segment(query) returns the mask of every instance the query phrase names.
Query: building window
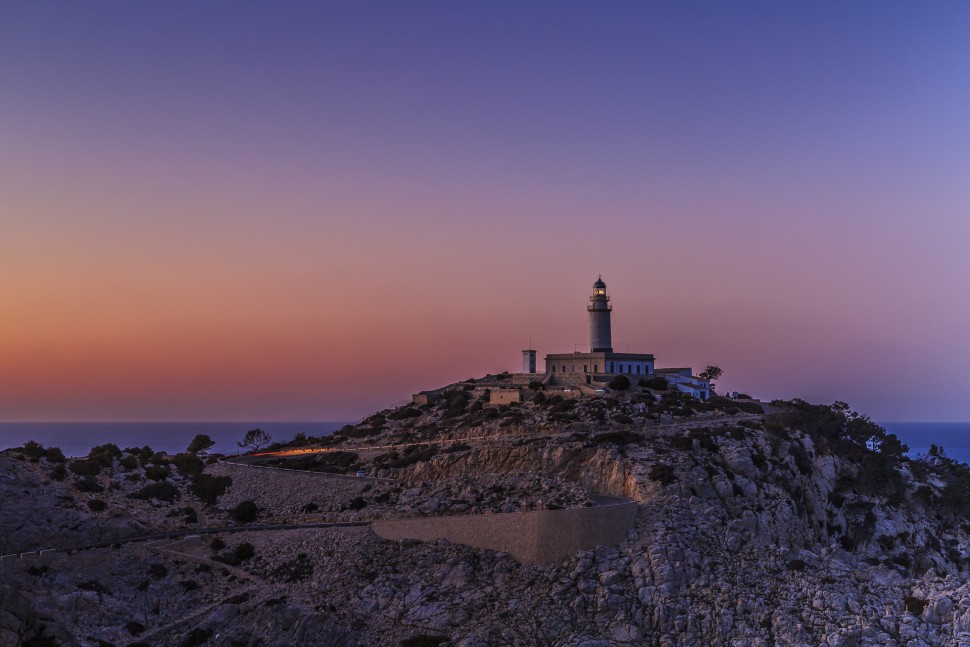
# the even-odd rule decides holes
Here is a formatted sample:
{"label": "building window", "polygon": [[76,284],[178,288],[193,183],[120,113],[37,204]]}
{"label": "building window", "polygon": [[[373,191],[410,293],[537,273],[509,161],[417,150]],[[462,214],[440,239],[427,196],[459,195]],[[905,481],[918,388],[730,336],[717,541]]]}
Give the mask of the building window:
{"label": "building window", "polygon": [[571,372],[573,372],[574,373],[576,369],[576,365],[571,365]]}
{"label": "building window", "polygon": [[552,372],[555,373],[556,371],[556,367],[554,364],[552,367]]}
{"label": "building window", "polygon": [[608,365],[608,371],[609,373],[613,373],[613,364],[611,361]]}
{"label": "building window", "polygon": [[641,366],[639,365],[637,365],[636,369],[636,373],[639,375],[641,372]]}
{"label": "building window", "polygon": [[594,365],[594,373],[598,373],[598,364],[596,365]]}
{"label": "building window", "polygon": [[586,373],[588,372],[588,365],[584,365],[583,368],[583,372]]}

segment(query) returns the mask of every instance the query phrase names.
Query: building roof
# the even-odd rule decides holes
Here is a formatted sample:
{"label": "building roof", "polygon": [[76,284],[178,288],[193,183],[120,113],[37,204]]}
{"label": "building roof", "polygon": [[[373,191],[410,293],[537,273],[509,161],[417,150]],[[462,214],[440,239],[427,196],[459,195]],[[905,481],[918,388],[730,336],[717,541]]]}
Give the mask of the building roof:
{"label": "building roof", "polygon": [[632,361],[652,361],[655,359],[653,354],[630,353],[617,353],[610,351],[596,351],[592,352],[554,353],[545,355],[546,359],[555,359],[559,360],[568,359],[582,359],[586,358],[593,359],[598,359]]}

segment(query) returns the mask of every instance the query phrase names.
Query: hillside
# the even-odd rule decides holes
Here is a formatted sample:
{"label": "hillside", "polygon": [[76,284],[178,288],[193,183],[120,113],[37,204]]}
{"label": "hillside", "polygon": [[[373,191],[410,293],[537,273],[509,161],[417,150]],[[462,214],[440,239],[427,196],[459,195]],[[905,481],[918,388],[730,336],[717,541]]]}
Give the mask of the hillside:
{"label": "hillside", "polygon": [[[286,470],[102,448],[88,459],[101,466],[64,464],[41,447],[0,455],[0,520],[5,553],[118,539],[114,547],[0,561],[0,644],[102,645],[502,645],[823,645],[837,647],[872,645],[964,645],[970,643],[970,590],[966,584],[970,542],[970,472],[938,451],[913,461],[894,437],[843,404],[813,405],[799,400],[759,403],[718,399],[702,402],[646,386],[579,397],[527,388],[525,402],[491,405],[489,387],[507,378],[494,376],[446,388],[434,403],[387,409],[325,438],[296,437],[275,452],[249,461]],[[269,523],[304,524],[592,507],[596,494],[627,497],[639,503],[635,525],[620,544],[586,550],[548,568],[525,565],[502,553],[444,542],[382,541],[365,526],[260,530]],[[139,533],[231,527],[251,529],[145,542],[120,542]],[[144,487],[155,485],[171,502],[145,496]]]}

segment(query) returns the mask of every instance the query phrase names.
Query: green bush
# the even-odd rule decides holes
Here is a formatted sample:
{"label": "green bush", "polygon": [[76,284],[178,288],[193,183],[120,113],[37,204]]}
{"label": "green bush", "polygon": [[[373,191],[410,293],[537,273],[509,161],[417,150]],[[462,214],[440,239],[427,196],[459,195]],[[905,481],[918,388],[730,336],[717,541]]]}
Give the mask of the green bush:
{"label": "green bush", "polygon": [[656,376],[648,379],[642,378],[640,379],[638,384],[640,387],[663,391],[667,389],[668,384],[664,377]]}
{"label": "green bush", "polygon": [[66,478],[67,474],[67,470],[63,464],[56,464],[51,471],[50,478],[55,481],[62,481]]}
{"label": "green bush", "polygon": [[234,547],[233,553],[238,560],[242,561],[246,561],[252,558],[255,554],[255,550],[254,545],[248,542],[244,542]]}
{"label": "green bush", "polygon": [[102,469],[102,465],[96,461],[84,459],[79,459],[70,462],[68,465],[68,469],[72,472],[83,477],[93,477],[99,475]]}
{"label": "green bush", "polygon": [[366,500],[360,497],[355,497],[349,501],[348,506],[349,510],[359,510],[367,506]]}
{"label": "green bush", "polygon": [[148,485],[129,495],[130,498],[141,500],[148,500],[155,499],[163,501],[170,502],[180,498],[180,493],[178,489],[170,483],[164,482],[156,482]]}
{"label": "green bush", "polygon": [[214,476],[206,474],[199,474],[193,480],[191,487],[191,492],[202,501],[211,505],[214,505],[219,497],[222,496],[231,484],[233,480],[228,476]]}
{"label": "green bush", "polygon": [[150,565],[148,570],[148,574],[151,578],[156,579],[160,579],[168,575],[168,569],[163,564],[159,563],[154,563]]}
{"label": "green bush", "polygon": [[45,457],[47,453],[43,445],[33,440],[28,440],[23,446],[22,450],[25,455],[31,458],[38,458]]}
{"label": "green bush", "polygon": [[125,628],[131,636],[137,636],[144,632],[146,628],[142,623],[136,621],[133,621],[126,623]]}
{"label": "green bush", "polygon": [[407,405],[391,411],[387,418],[391,420],[401,420],[409,418],[419,417],[422,413],[412,405]]}
{"label": "green bush", "polygon": [[419,634],[402,641],[401,646],[404,647],[436,647],[448,641],[448,637],[423,634]]}
{"label": "green bush", "polygon": [[192,478],[201,474],[205,466],[203,461],[197,456],[192,453],[180,453],[171,458],[171,462],[178,470],[182,476]]}
{"label": "green bush", "polygon": [[63,463],[67,460],[61,449],[57,447],[49,447],[46,451],[46,457],[49,462],[56,463]]}
{"label": "green bush", "polygon": [[88,502],[89,509],[95,512],[100,512],[104,511],[108,507],[105,501],[98,499],[93,499]]}
{"label": "green bush", "polygon": [[119,461],[120,466],[126,470],[126,471],[130,471],[138,468],[139,463],[137,457],[130,454],[125,454]]}
{"label": "green bush", "polygon": [[85,477],[75,483],[75,487],[78,491],[88,493],[99,493],[104,491],[104,488],[91,477]]}
{"label": "green bush", "polygon": [[228,513],[231,518],[238,523],[243,524],[250,523],[256,520],[259,510],[255,503],[251,499],[240,503]]}
{"label": "green bush", "polygon": [[620,391],[624,391],[630,388],[631,385],[629,380],[626,376],[622,375],[617,375],[609,382],[608,387],[613,390]]}
{"label": "green bush", "polygon": [[169,477],[171,473],[170,468],[166,465],[152,465],[145,469],[145,476],[151,480],[157,481],[161,481]]}
{"label": "green bush", "polygon": [[99,463],[104,467],[111,467],[114,458],[120,458],[121,454],[120,448],[115,443],[108,443],[94,447],[90,450],[88,458]]}

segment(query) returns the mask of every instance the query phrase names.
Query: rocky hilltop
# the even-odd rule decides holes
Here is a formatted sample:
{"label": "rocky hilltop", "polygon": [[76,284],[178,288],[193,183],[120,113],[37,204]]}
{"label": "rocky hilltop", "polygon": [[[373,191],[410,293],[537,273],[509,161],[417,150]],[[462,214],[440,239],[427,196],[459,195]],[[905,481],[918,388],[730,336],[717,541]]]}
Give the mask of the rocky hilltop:
{"label": "rocky hilltop", "polygon": [[[519,403],[492,404],[488,386],[499,388],[507,377],[493,376],[444,389],[436,402],[388,409],[324,438],[299,436],[241,464],[193,454],[162,455],[145,448],[96,447],[86,459],[67,461],[58,451],[33,445],[0,453],[0,553],[107,544],[0,561],[0,645],[360,645],[443,645],[481,647],[494,645],[823,646],[828,647],[970,645],[970,472],[938,450],[912,460],[895,437],[842,403],[815,405],[798,400],[761,403],[714,398],[704,403],[646,382],[624,391],[584,395],[547,392],[536,383]],[[446,542],[382,541],[367,527],[370,520],[592,507],[596,494],[633,498],[639,505],[635,524],[621,544],[584,550],[551,567],[530,567],[502,553]]]}

